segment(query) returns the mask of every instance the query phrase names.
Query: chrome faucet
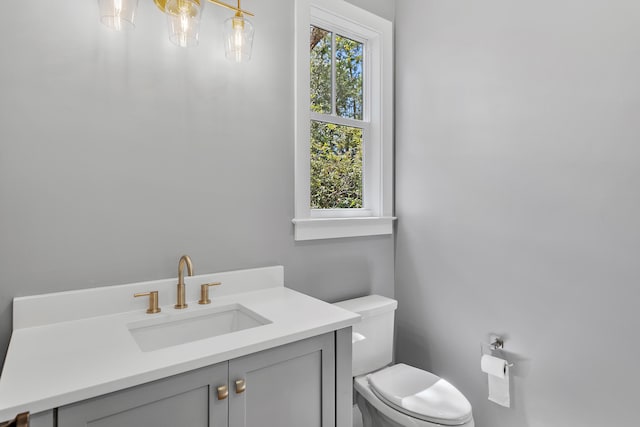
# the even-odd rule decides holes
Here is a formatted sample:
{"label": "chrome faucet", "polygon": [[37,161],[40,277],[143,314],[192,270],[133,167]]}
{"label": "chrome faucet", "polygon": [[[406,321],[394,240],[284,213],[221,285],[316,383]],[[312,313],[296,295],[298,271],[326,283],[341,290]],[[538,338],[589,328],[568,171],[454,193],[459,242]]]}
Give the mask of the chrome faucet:
{"label": "chrome faucet", "polygon": [[192,261],[188,255],[184,255],[179,259],[178,272],[177,297],[177,302],[174,307],[177,309],[183,309],[188,307],[185,301],[185,295],[184,272],[183,274],[184,267],[186,264],[188,275],[193,277],[193,272]]}

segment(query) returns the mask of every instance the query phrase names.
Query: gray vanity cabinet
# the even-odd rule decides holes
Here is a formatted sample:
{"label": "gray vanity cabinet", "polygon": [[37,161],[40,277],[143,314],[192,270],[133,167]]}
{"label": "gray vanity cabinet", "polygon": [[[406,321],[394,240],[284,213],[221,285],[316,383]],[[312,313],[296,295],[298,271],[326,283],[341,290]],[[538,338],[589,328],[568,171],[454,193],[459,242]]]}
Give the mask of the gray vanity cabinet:
{"label": "gray vanity cabinet", "polygon": [[[252,354],[225,362],[62,407],[58,409],[58,427],[305,427],[336,427],[336,382],[335,333],[329,333],[315,337]],[[220,399],[218,395],[218,386],[228,386],[228,398]]]}
{"label": "gray vanity cabinet", "polygon": [[[232,397],[229,401],[229,427],[335,427],[335,376],[336,368],[334,334],[331,333],[235,359],[229,362],[229,374],[230,382],[233,386]],[[235,384],[237,380],[244,381],[245,391],[241,393],[235,393]]]}
{"label": "gray vanity cabinet", "polygon": [[58,427],[159,427],[163,426],[208,427],[228,427],[228,406],[225,400],[217,400],[217,387],[227,383],[228,366],[225,362],[106,395],[58,408]]}

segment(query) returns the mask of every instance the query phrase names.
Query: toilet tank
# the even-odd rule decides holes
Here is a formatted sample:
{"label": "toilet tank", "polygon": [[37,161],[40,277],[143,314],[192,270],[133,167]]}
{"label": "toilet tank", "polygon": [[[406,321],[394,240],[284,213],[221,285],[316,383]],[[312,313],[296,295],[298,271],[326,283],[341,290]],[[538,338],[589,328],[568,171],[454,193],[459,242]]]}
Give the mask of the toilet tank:
{"label": "toilet tank", "polygon": [[361,315],[361,321],[353,326],[353,358],[352,371],[354,377],[375,371],[393,362],[394,316],[398,301],[378,295],[369,296],[347,300],[335,303],[335,305]]}

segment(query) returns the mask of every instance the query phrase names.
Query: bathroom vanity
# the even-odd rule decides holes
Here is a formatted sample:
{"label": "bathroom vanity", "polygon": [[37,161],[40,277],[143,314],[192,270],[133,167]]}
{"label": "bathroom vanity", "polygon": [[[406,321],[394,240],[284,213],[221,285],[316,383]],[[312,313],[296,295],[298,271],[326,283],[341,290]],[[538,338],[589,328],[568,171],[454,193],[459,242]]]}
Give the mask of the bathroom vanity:
{"label": "bathroom vanity", "polygon": [[139,426],[258,426],[267,425],[287,427],[314,426],[322,427],[335,425],[330,421],[334,416],[334,389],[335,369],[334,334],[329,333],[191,371],[96,398],[60,407],[57,414],[59,427],[84,427],[98,421],[101,427]]}
{"label": "bathroom vanity", "polygon": [[[189,277],[185,277],[187,309],[174,309],[176,278],[14,299],[14,330],[0,381],[0,421],[12,419],[17,413],[29,411],[33,427],[119,426],[300,427],[351,427],[351,326],[360,320],[358,315],[284,287],[284,269],[280,266]],[[158,291],[160,312],[149,314],[146,298],[133,298],[134,293]],[[201,283],[222,282],[222,286],[211,287],[210,304],[198,304]]]}

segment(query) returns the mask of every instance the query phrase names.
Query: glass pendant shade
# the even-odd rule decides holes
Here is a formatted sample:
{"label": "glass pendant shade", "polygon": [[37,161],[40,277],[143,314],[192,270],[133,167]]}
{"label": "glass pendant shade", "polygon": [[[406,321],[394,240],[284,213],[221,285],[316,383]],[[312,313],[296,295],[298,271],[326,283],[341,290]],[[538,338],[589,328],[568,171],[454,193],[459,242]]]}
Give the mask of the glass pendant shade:
{"label": "glass pendant shade", "polygon": [[135,26],[134,22],[136,8],[137,10],[138,0],[98,0],[101,22],[106,26],[114,30],[119,31],[123,29],[133,29]]}
{"label": "glass pendant shade", "polygon": [[249,20],[245,19],[242,13],[238,12],[235,16],[225,21],[224,28],[224,34],[225,54],[227,59],[237,62],[247,61],[251,58],[251,54],[254,32],[254,28],[252,24]]}
{"label": "glass pendant shade", "polygon": [[175,44],[181,47],[192,47],[198,45],[200,20],[202,11],[202,6],[199,0],[167,0],[165,7],[165,11],[167,18],[170,41]]}

